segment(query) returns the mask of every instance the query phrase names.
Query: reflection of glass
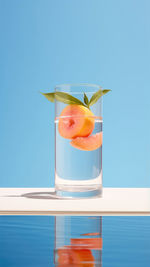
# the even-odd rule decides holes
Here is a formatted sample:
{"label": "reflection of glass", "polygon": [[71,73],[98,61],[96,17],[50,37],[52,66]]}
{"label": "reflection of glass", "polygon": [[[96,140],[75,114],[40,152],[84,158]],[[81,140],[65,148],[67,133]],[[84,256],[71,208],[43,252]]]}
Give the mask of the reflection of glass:
{"label": "reflection of glass", "polygon": [[102,217],[74,216],[57,216],[55,219],[55,246],[54,261],[56,267],[71,266],[76,266],[101,267],[102,265]]}
{"label": "reflection of glass", "polygon": [[[102,191],[102,97],[97,102],[88,108],[79,104],[68,104],[55,100],[55,187],[57,195],[67,197],[91,197],[101,195]],[[55,91],[61,93],[68,93],[72,96],[83,102],[84,97],[84,93],[86,93],[86,97],[90,100],[94,93],[101,89],[99,85],[79,84],[77,85],[62,85],[56,86]]]}

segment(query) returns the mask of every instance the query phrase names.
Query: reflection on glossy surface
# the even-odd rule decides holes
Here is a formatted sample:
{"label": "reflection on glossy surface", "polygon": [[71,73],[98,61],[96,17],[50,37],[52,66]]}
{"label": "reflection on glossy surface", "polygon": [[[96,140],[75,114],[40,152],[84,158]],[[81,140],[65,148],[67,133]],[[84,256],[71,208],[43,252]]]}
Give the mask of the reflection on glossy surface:
{"label": "reflection on glossy surface", "polygon": [[102,217],[75,216],[69,217],[68,216],[64,217],[55,217],[55,267],[67,266],[65,267],[72,266],[78,266],[80,267],[85,266],[87,267],[102,266]]}
{"label": "reflection on glossy surface", "polygon": [[128,216],[130,217],[106,216],[102,218],[98,217],[71,217],[38,216],[0,216],[0,267],[47,267],[82,266],[125,267],[150,267],[150,216],[144,217]]}

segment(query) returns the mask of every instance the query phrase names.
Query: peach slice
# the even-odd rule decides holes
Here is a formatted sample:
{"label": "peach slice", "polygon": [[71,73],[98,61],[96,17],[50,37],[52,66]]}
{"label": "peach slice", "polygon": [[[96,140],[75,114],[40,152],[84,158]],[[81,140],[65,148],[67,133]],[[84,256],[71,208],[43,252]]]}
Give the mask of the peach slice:
{"label": "peach slice", "polygon": [[70,142],[71,145],[76,148],[80,150],[89,151],[95,150],[102,146],[102,138],[103,136],[102,132],[86,137],[77,137]]}
{"label": "peach slice", "polygon": [[64,108],[60,115],[58,126],[58,130],[61,136],[68,139],[72,139],[78,137],[85,137],[91,134],[94,128],[94,114],[87,108],[81,105],[77,105],[73,104],[71,105],[69,105]]}
{"label": "peach slice", "polygon": [[79,249],[76,247],[74,248],[66,248],[58,249],[58,265],[56,265],[60,267],[64,266],[73,267],[71,266],[77,267],[75,266],[82,267],[84,266],[89,267],[94,267],[94,258],[91,251],[89,249],[85,248]]}
{"label": "peach slice", "polygon": [[102,238],[100,237],[96,237],[98,238],[79,238],[71,239],[71,245],[82,246],[84,246],[84,248],[89,249],[98,249],[98,250],[102,249]]}
{"label": "peach slice", "polygon": [[80,234],[82,236],[97,236],[101,234],[98,232],[94,232],[90,233]]}

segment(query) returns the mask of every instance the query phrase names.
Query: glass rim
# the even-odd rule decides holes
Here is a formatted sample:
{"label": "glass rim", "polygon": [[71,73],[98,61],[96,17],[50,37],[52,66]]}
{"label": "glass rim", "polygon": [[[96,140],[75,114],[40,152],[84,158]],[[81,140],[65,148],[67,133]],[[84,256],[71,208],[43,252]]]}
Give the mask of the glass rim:
{"label": "glass rim", "polygon": [[[65,83],[67,84],[63,83],[65,84],[59,84],[54,87],[55,91],[60,90],[61,90],[62,87],[62,91],[67,92],[67,89],[68,89],[69,93],[70,91],[72,92],[76,92],[78,91],[73,91],[69,90],[70,89],[74,87],[81,87],[83,86],[88,88],[92,87],[93,88],[97,88],[97,90],[103,89],[101,88],[103,87],[97,84],[83,83],[71,83],[73,84],[69,83],[71,84],[67,83],[69,84]],[[63,90],[63,87],[66,88],[66,90]],[[91,92],[93,92],[92,90]],[[78,93],[80,93],[79,91]]]}

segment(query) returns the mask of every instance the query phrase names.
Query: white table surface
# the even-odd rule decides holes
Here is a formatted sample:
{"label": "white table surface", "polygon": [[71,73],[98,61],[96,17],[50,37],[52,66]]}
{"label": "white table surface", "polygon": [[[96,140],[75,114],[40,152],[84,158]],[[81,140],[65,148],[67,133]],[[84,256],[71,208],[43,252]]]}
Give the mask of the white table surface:
{"label": "white table surface", "polygon": [[[103,198],[70,200],[71,199],[66,199],[44,198],[49,195],[45,193],[53,193],[54,189],[50,188],[0,188],[0,215],[133,215],[150,215],[150,188],[103,188]],[[39,199],[39,192],[44,192],[43,197]]]}

